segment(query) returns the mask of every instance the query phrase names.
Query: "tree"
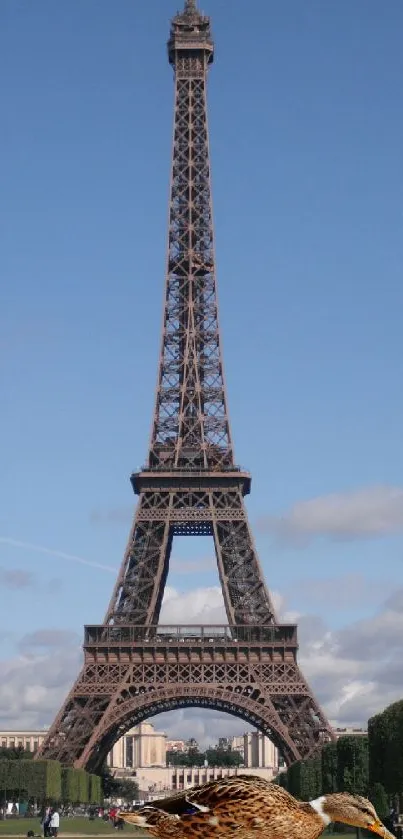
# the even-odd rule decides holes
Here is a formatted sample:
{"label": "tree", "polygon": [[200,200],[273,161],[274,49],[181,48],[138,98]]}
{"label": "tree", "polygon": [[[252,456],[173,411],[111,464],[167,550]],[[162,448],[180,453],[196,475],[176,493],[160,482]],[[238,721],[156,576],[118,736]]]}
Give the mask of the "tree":
{"label": "tree", "polygon": [[33,758],[33,753],[24,749],[24,748],[20,746],[16,748],[10,748],[0,747],[0,760],[28,760]]}
{"label": "tree", "polygon": [[298,761],[292,764],[287,771],[289,792],[298,799],[308,801],[317,797],[322,793],[322,767],[320,754],[305,761]]}
{"label": "tree", "polygon": [[95,804],[100,804],[102,800],[101,778],[97,775],[91,774],[89,776],[89,803],[94,805]]}
{"label": "tree", "polygon": [[166,766],[183,766],[188,764],[183,761],[187,760],[187,754],[183,752],[173,751],[170,750],[166,752]]}
{"label": "tree", "polygon": [[62,767],[61,784],[61,798],[64,804],[74,804],[79,802],[79,793],[78,776],[76,770],[72,767]]}
{"label": "tree", "polygon": [[83,769],[76,769],[78,777],[78,803],[83,804],[89,804],[89,776],[87,772]]}
{"label": "tree", "polygon": [[387,759],[388,739],[388,720],[385,712],[372,717],[368,722],[369,771],[369,783],[373,789],[376,783],[385,784],[385,768]]}
{"label": "tree", "polygon": [[187,752],[187,765],[191,767],[195,766],[199,767],[203,766],[205,759],[205,754],[200,752],[197,742],[192,739],[191,744]]}
{"label": "tree", "polygon": [[90,778],[89,774],[84,770],[71,767],[63,767],[61,774],[61,799],[64,803],[77,804],[88,804],[90,800],[89,794]]}
{"label": "tree", "polygon": [[229,766],[240,766],[243,761],[242,755],[238,751],[229,749],[217,748],[210,748],[201,756],[208,761],[208,765],[214,767]]}
{"label": "tree", "polygon": [[388,794],[394,796],[401,793],[403,786],[403,699],[389,706],[380,714],[370,719],[368,728],[369,736],[369,756],[371,785],[377,782],[382,784]]}
{"label": "tree", "polygon": [[197,747],[192,747],[186,752],[167,751],[166,760],[167,766],[196,767],[202,767],[207,759],[208,765],[213,767],[228,766],[240,766],[243,762],[243,756],[237,751],[230,748],[221,748],[217,747],[208,749],[204,752],[200,752]]}
{"label": "tree", "polygon": [[0,789],[7,798],[33,798],[39,800],[59,801],[61,796],[61,765],[56,761],[48,760],[38,761],[37,760],[0,760]]}
{"label": "tree", "polygon": [[325,744],[322,749],[321,757],[322,763],[322,790],[323,794],[327,794],[337,792],[337,742],[331,742]]}
{"label": "tree", "polygon": [[341,737],[337,742],[337,787],[340,792],[347,792],[358,795],[367,796],[369,782],[368,773],[368,737],[364,736],[352,736]]}
{"label": "tree", "polygon": [[288,790],[294,797],[299,798],[301,797],[301,769],[302,761],[296,761],[288,768],[287,772]]}
{"label": "tree", "polygon": [[115,779],[106,763],[103,764],[100,775],[101,788],[103,797],[108,799],[112,798],[114,793]]}
{"label": "tree", "polygon": [[321,755],[318,754],[305,761],[303,765],[303,780],[302,799],[307,801],[319,797],[322,793],[323,784],[322,779],[322,764]]}
{"label": "tree", "polygon": [[389,815],[389,811],[388,800],[385,789],[381,783],[376,782],[371,790],[370,789],[369,798],[375,808],[377,813],[381,820],[385,819]]}
{"label": "tree", "polygon": [[105,763],[101,771],[100,780],[101,789],[103,797],[108,799],[121,798],[126,801],[134,801],[138,799],[139,790],[137,782],[127,779],[119,779],[113,776],[106,764]]}
{"label": "tree", "polygon": [[115,779],[115,790],[114,797],[122,799],[128,803],[131,803],[139,799],[139,788],[137,783],[129,779]]}

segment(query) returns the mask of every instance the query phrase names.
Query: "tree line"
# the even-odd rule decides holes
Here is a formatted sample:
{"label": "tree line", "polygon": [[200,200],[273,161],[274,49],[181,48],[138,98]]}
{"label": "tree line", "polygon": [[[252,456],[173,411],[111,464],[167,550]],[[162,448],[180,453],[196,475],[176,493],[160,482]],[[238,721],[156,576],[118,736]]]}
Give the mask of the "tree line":
{"label": "tree line", "polygon": [[337,742],[325,744],[320,754],[305,761],[297,761],[275,778],[275,782],[288,790],[292,795],[302,800],[310,800],[325,794],[344,791],[367,797],[372,801],[380,817],[384,818],[389,815],[390,803],[397,804],[403,793],[403,700],[391,705],[381,713],[371,718],[368,724],[368,736],[346,736],[339,738]]}
{"label": "tree line", "polygon": [[344,791],[364,796],[368,794],[369,786],[369,762],[368,757],[369,741],[367,736],[346,736],[333,743],[324,744],[320,754],[304,761],[300,760],[292,764],[287,771],[281,773],[276,777],[275,782],[287,789],[296,798],[307,801],[318,797],[323,794]]}
{"label": "tree line", "polygon": [[115,778],[105,764],[99,775],[91,774],[82,769],[61,766],[60,762],[49,760],[32,761],[32,753],[20,749],[0,749],[0,807],[8,801],[49,802],[67,805],[101,805],[105,798],[114,800],[120,798],[129,802],[137,800],[139,791],[137,782],[127,778]]}
{"label": "tree line", "polygon": [[61,766],[59,762],[51,760],[35,760],[16,757],[9,759],[0,758],[0,800],[2,804],[8,801],[34,801],[41,802],[48,801],[67,804],[99,804],[103,797],[102,792],[101,777],[87,772],[85,770]]}
{"label": "tree line", "polygon": [[238,751],[229,749],[219,748],[210,748],[203,752],[199,751],[198,747],[191,747],[187,752],[167,751],[166,758],[167,766],[190,767],[203,767],[206,761],[209,767],[225,767],[240,766],[243,762],[242,756]]}

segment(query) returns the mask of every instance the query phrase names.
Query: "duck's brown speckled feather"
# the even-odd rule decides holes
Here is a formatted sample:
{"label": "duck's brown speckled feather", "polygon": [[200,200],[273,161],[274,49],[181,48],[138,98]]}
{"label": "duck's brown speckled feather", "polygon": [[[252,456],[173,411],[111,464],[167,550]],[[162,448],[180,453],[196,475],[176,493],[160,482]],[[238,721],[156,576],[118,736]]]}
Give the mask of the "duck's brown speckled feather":
{"label": "duck's brown speckled feather", "polygon": [[[282,788],[255,776],[241,775],[210,782],[158,801],[154,805],[138,811],[138,815],[145,820],[144,827],[150,834],[163,839],[225,839],[232,835],[236,839],[281,839],[317,839],[324,829],[323,819],[307,804],[301,804]],[[185,813],[191,804],[208,807],[208,812]],[[138,820],[134,816],[132,824]]]}

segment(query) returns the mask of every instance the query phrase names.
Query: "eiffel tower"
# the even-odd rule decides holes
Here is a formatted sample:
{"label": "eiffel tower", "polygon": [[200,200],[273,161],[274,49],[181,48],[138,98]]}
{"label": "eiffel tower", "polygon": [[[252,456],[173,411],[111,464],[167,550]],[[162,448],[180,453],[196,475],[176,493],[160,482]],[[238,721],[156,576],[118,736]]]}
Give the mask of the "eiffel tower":
{"label": "eiffel tower", "polygon": [[[98,771],[111,747],[130,727],[161,712],[191,706],[214,709],[239,716],[271,738],[288,764],[311,755],[334,735],[297,664],[297,626],[278,624],[254,544],[244,502],[251,486],[250,474],[235,466],[223,371],[217,306],[206,95],[207,72],[215,54],[209,19],[198,10],[195,0],[185,0],[185,8],[173,18],[167,52],[175,77],[174,131],[164,315],[156,401],[147,466],[130,478],[134,492],[139,498],[130,537],[103,625],[85,627],[83,668],[36,756]],[[218,626],[162,626],[159,621],[173,538],[179,535],[213,535],[228,625]]]}

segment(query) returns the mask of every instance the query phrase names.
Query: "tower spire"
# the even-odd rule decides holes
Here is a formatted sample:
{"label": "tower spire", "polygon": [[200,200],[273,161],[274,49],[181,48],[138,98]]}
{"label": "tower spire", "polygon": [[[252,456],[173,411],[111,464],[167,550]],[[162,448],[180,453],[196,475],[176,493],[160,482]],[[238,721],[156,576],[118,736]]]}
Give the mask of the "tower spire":
{"label": "tower spire", "polygon": [[184,12],[187,13],[193,13],[197,12],[197,0],[185,0],[185,5]]}

